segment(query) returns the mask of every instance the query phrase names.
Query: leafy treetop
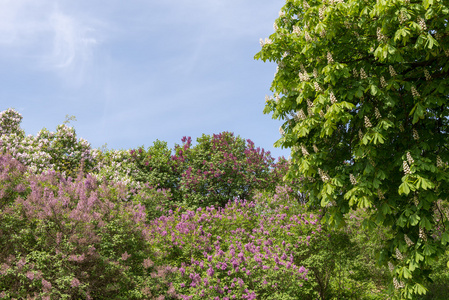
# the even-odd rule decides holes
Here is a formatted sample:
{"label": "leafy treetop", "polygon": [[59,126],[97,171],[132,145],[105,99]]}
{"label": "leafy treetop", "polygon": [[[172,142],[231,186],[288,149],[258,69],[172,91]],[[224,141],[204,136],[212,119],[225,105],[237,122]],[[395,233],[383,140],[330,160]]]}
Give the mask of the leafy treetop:
{"label": "leafy treetop", "polygon": [[384,254],[393,272],[393,287],[401,290],[401,297],[408,298],[413,294],[425,294],[424,281],[429,272],[431,262],[441,254],[449,240],[449,222],[446,215],[441,212],[439,204],[448,198],[449,182],[447,162],[449,158],[448,144],[449,38],[447,1],[437,0],[412,1],[408,0],[288,0],[274,23],[275,32],[268,38],[261,41],[262,49],[254,58],[279,64],[272,86],[274,97],[267,97],[265,113],[273,113],[273,118],[286,120],[280,129],[282,136],[275,144],[292,150],[292,167],[289,178],[304,176],[304,190],[308,192],[311,204],[318,203],[327,207],[327,222],[335,224],[341,223],[344,215],[353,207],[371,208],[372,214],[364,223],[371,227],[377,222],[393,228],[394,236]]}

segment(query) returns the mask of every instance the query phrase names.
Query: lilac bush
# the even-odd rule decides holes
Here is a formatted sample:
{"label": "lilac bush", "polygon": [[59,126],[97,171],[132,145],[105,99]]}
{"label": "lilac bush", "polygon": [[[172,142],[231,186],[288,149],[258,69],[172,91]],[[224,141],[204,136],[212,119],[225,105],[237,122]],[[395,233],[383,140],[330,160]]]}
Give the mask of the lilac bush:
{"label": "lilac bush", "polygon": [[58,125],[56,132],[51,132],[44,128],[35,136],[30,135],[26,136],[24,132],[20,127],[22,117],[16,110],[9,109],[0,113],[0,152],[8,153],[27,166],[32,173],[40,173],[47,170],[55,170],[63,172],[68,176],[76,176],[77,171],[82,165],[87,171],[92,170],[97,163],[96,159],[100,152],[98,149],[92,149],[89,143],[82,138],[78,139],[74,128],[66,125],[67,124]]}
{"label": "lilac bush", "polygon": [[151,285],[151,281],[147,278],[154,268],[144,266],[144,261],[152,257],[148,247],[149,232],[145,225],[145,207],[139,204],[125,203],[121,200],[126,194],[126,187],[113,183],[107,184],[98,182],[93,176],[81,174],[74,180],[68,179],[53,170],[40,175],[30,176],[27,183],[30,189],[29,194],[25,197],[18,196],[12,204],[5,207],[0,213],[0,295],[7,298],[18,298],[39,297],[44,299],[69,298],[112,298],[117,299],[142,298],[144,289]]}
{"label": "lilac bush", "polygon": [[282,204],[288,196],[287,188],[278,188],[278,192],[271,203],[265,203],[265,198],[261,196],[255,201],[236,200],[228,203],[224,208],[206,207],[192,211],[179,208],[167,216],[163,216],[150,223],[150,247],[158,253],[155,263],[167,263],[177,268],[174,287],[182,299],[296,299],[302,295],[302,286],[307,280],[307,272],[297,255],[303,248],[307,248],[323,235],[320,223],[321,216],[305,212],[305,207],[299,205],[292,207]]}

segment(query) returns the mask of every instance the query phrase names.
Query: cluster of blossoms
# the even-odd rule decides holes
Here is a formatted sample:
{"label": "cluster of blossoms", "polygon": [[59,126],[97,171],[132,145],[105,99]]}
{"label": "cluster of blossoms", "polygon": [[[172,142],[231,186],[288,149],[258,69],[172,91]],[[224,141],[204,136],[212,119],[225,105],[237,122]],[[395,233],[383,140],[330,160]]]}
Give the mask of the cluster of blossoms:
{"label": "cluster of blossoms", "polygon": [[330,100],[332,104],[334,104],[338,101],[337,100],[333,92],[330,92]]}
{"label": "cluster of blossoms", "polygon": [[377,30],[377,38],[379,42],[386,42],[388,39],[382,32],[380,27],[378,27]]}
{"label": "cluster of blossoms", "polygon": [[407,160],[409,165],[412,165],[414,162],[414,160],[411,155],[410,152],[407,152],[406,155]]}
{"label": "cluster of blossoms", "polygon": [[375,107],[375,117],[378,119],[382,118],[382,117],[377,107]]}
{"label": "cluster of blossoms", "polygon": [[391,77],[393,77],[397,75],[396,71],[395,70],[392,65],[389,65],[389,70]]}
{"label": "cluster of blossoms", "polygon": [[90,169],[94,168],[99,154],[99,150],[91,148],[89,143],[81,138],[77,139],[75,129],[64,124],[58,126],[56,132],[50,132],[46,129],[42,129],[36,136],[29,135],[25,136],[23,130],[19,127],[22,117],[19,113],[12,109],[8,109],[0,114],[0,152],[8,153],[27,166],[32,173],[40,173],[49,170],[53,170],[65,172],[67,176],[74,175],[73,172],[83,164],[85,168]]}
{"label": "cluster of blossoms", "polygon": [[360,72],[360,78],[362,79],[366,79],[367,77],[367,75],[363,67],[362,69],[361,67]]}
{"label": "cluster of blossoms", "polygon": [[326,181],[330,180],[330,178],[327,173],[323,171],[319,168],[318,167],[318,172],[323,182],[328,182]]}
{"label": "cluster of blossoms", "polygon": [[[229,202],[224,208],[206,207],[193,211],[178,209],[172,214],[153,221],[149,228],[153,247],[159,250],[158,261],[171,257],[176,253],[177,260],[182,262],[177,268],[176,275],[178,279],[175,288],[182,299],[199,299],[219,297],[223,299],[257,299],[275,293],[279,296],[289,297],[300,293],[300,289],[292,290],[283,289],[282,285],[293,283],[299,287],[306,281],[307,270],[300,264],[296,254],[307,248],[318,236],[324,236],[319,223],[320,216],[295,212],[295,208],[286,206],[284,201],[288,198],[286,189],[279,187],[273,198],[267,203],[261,193],[253,202],[240,201]],[[286,232],[282,240],[276,237],[282,232]]]}
{"label": "cluster of blossoms", "polygon": [[425,77],[427,81],[431,80],[432,77],[431,76],[428,70],[426,69],[424,69],[424,71]]}
{"label": "cluster of blossoms", "polygon": [[412,96],[415,98],[420,97],[420,94],[419,93],[413,85],[411,88]]}
{"label": "cluster of blossoms", "polygon": [[264,38],[266,39],[264,41],[261,37],[260,42],[260,46],[263,47],[266,45],[272,44],[272,40],[268,38]]}
{"label": "cluster of blossoms", "polygon": [[413,129],[412,132],[413,137],[415,140],[419,140],[419,135],[416,129]]}
{"label": "cluster of blossoms", "polygon": [[405,286],[405,285],[402,281],[398,281],[397,278],[393,278],[393,284],[395,289],[397,289],[404,288]]}
{"label": "cluster of blossoms", "polygon": [[366,116],[364,116],[364,124],[366,128],[371,128],[372,126],[372,125],[368,117]]}
{"label": "cluster of blossoms", "polygon": [[356,185],[357,183],[357,181],[353,174],[350,174],[350,180],[351,184]]}
{"label": "cluster of blossoms", "polygon": [[419,17],[418,22],[419,25],[423,31],[427,30],[427,27],[425,21],[422,17]]}
{"label": "cluster of blossoms", "polygon": [[404,239],[406,243],[409,247],[415,244],[414,243],[407,235],[404,235]]}
{"label": "cluster of blossoms", "polygon": [[382,77],[381,75],[380,79],[380,83],[382,88],[385,88],[387,85],[387,83],[383,75]]}
{"label": "cluster of blossoms", "polygon": [[411,174],[410,168],[408,164],[407,165],[407,161],[403,161],[403,170],[405,175]]}

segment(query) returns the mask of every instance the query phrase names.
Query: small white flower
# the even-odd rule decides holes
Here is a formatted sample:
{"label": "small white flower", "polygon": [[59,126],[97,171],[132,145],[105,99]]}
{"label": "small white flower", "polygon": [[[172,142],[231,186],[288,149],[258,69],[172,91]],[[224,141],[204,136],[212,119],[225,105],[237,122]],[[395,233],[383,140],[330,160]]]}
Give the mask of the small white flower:
{"label": "small white flower", "polygon": [[360,73],[361,80],[362,79],[366,79],[367,78],[367,74],[365,72],[364,68],[361,68]]}
{"label": "small white flower", "polygon": [[385,88],[387,85],[385,78],[382,76],[380,78],[380,83],[382,88]]}
{"label": "small white flower", "polygon": [[372,125],[368,117],[366,116],[364,116],[364,123],[366,128],[368,128],[372,127]]}
{"label": "small white flower", "polygon": [[308,107],[314,107],[314,106],[313,102],[309,99],[307,99],[307,103]]}
{"label": "small white flower", "polygon": [[443,162],[440,156],[438,154],[437,157],[437,163],[436,163],[438,168],[442,167],[443,166]]}
{"label": "small white flower", "polygon": [[301,150],[303,155],[306,156],[310,154],[308,152],[304,145],[301,145]]}
{"label": "small white flower", "polygon": [[334,104],[338,101],[337,100],[334,94],[332,93],[334,92],[330,92],[330,100],[332,104]]}
{"label": "small white flower", "polygon": [[420,17],[418,20],[418,23],[423,31],[425,31],[427,28],[426,24],[424,19]]}
{"label": "small white flower", "polygon": [[333,63],[334,61],[331,53],[329,52],[327,52],[327,59],[329,64]]}
{"label": "small white flower", "polygon": [[304,10],[308,10],[310,8],[309,4],[305,1],[304,0],[303,5]]}
{"label": "small white flower", "polygon": [[413,98],[416,98],[420,96],[420,95],[414,86],[412,86],[411,89],[412,94]]}
{"label": "small white flower", "polygon": [[318,82],[315,81],[314,84],[315,89],[317,92],[321,92],[322,90],[318,83]]}
{"label": "small white flower", "polygon": [[356,68],[353,68],[353,73],[354,77],[358,77],[359,76],[358,72]]}
{"label": "small white flower", "polygon": [[424,69],[424,73],[427,81],[431,79],[431,76],[428,70],[426,69]]}
{"label": "small white flower", "polygon": [[304,33],[304,35],[306,42],[311,42],[312,40],[312,39],[307,31]]}
{"label": "small white flower", "polygon": [[378,198],[381,200],[385,199],[384,193],[383,193],[379,188],[377,192],[378,194]]}
{"label": "small white flower", "polygon": [[379,119],[382,117],[377,107],[375,107],[375,116],[378,120]]}
{"label": "small white flower", "polygon": [[425,232],[423,228],[421,226],[419,229],[419,238],[425,241],[427,241],[427,237]]}
{"label": "small white flower", "polygon": [[297,113],[297,117],[302,120],[306,119],[306,117],[304,113],[303,109],[300,109]]}
{"label": "small white flower", "polygon": [[403,255],[402,254],[398,248],[395,249],[396,258],[400,260],[404,259],[403,258]]}
{"label": "small white flower", "polygon": [[319,18],[321,21],[324,17],[325,12],[326,8],[324,5],[320,7],[319,10]]}
{"label": "small white flower", "polygon": [[414,161],[410,153],[411,152],[407,152],[406,155],[408,163],[411,165],[415,162]]}
{"label": "small white flower", "polygon": [[409,166],[406,161],[403,161],[403,170],[405,175],[411,174]]}
{"label": "small white flower", "polygon": [[299,35],[301,32],[300,27],[295,25],[294,27],[293,25],[293,32],[291,33]]}
{"label": "small white flower", "polygon": [[357,183],[357,181],[353,174],[350,174],[350,180],[351,184],[356,185]]}
{"label": "small white flower", "polygon": [[314,152],[317,153],[319,151],[316,145],[314,143],[313,148]]}
{"label": "small white flower", "polygon": [[392,271],[393,273],[394,267],[394,265],[390,262],[388,262],[388,267],[391,273]]}
{"label": "small white flower", "polygon": [[393,77],[397,75],[396,71],[395,70],[392,65],[389,65],[389,70],[391,77]]}
{"label": "small white flower", "polygon": [[283,126],[279,127],[279,133],[282,135],[286,134],[285,133],[284,129],[281,127]]}
{"label": "small white flower", "polygon": [[404,239],[406,243],[409,247],[415,244],[414,243],[405,233],[404,238]]}
{"label": "small white flower", "polygon": [[416,140],[420,139],[419,138],[419,135],[416,129],[413,129],[412,134],[413,134],[413,138]]}

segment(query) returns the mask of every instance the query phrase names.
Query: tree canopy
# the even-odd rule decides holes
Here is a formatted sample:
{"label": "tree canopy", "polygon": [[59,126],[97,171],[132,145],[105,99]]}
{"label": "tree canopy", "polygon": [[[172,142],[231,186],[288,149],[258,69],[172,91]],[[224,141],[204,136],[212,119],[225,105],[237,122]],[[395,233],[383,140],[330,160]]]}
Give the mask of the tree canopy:
{"label": "tree canopy", "polygon": [[400,289],[403,298],[409,298],[413,294],[425,294],[425,280],[430,271],[430,265],[444,250],[449,240],[448,212],[442,206],[449,196],[448,152],[449,37],[447,1],[437,0],[412,1],[408,0],[288,0],[274,23],[274,33],[261,42],[262,49],[254,58],[266,61],[275,61],[278,66],[271,88],[274,95],[266,98],[265,113],[272,113],[273,118],[286,120],[280,129],[281,137],[275,145],[292,149],[292,166],[288,178],[304,176],[303,188],[309,195],[309,203],[327,207],[326,220],[333,225],[343,222],[343,215],[353,208],[360,207],[371,211],[370,218],[364,221],[367,227],[373,227],[376,223],[392,227],[394,234],[381,258],[389,266],[394,278],[392,288]]}

